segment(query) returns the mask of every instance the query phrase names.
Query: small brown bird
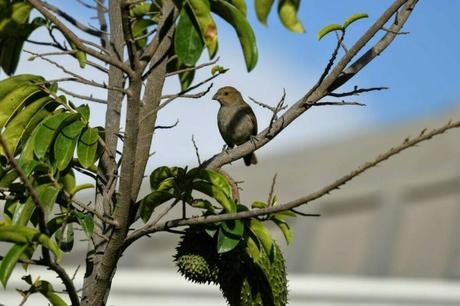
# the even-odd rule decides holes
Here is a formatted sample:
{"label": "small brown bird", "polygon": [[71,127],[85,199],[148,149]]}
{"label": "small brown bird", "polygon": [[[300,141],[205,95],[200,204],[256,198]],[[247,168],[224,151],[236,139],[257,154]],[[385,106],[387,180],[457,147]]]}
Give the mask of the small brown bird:
{"label": "small brown bird", "polygon": [[[221,104],[217,117],[218,125],[221,135],[229,148],[231,148],[236,145],[240,145],[246,142],[253,136],[257,135],[257,119],[252,109],[243,99],[240,92],[236,89],[230,86],[226,86],[219,89],[213,97],[213,100],[217,100]],[[246,166],[253,164],[257,164],[257,159],[254,153],[251,153],[243,157]]]}

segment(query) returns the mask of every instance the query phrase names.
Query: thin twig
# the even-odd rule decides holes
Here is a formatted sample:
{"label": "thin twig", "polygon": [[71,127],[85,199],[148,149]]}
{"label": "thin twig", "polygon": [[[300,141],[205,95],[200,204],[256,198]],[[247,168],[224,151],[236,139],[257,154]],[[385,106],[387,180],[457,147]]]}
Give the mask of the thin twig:
{"label": "thin twig", "polygon": [[343,101],[339,102],[318,102],[312,105],[315,106],[348,106],[346,105],[355,106],[365,106],[367,105],[362,103],[356,102],[350,102]]}
{"label": "thin twig", "polygon": [[177,126],[179,122],[179,119],[177,119],[175,123],[171,125],[159,125],[154,127],[154,130],[161,129],[169,129],[173,128]]}
{"label": "thin twig", "polygon": [[107,101],[102,99],[96,98],[91,95],[89,96],[81,95],[60,87],[59,90],[68,95],[72,96],[76,98],[93,102],[103,104],[107,104]]}
{"label": "thin twig", "polygon": [[272,206],[272,202],[274,194],[275,184],[276,186],[277,173],[275,173],[274,177],[273,175],[272,183],[270,189],[270,191],[268,197],[267,204],[268,206]]}
{"label": "thin twig", "polygon": [[356,85],[353,90],[348,92],[338,93],[330,93],[327,95],[334,97],[344,97],[349,96],[358,95],[361,93],[363,93],[375,91],[380,91],[390,89],[387,87],[380,87],[362,88],[358,88]]}
{"label": "thin twig", "polygon": [[192,141],[195,151],[197,158],[197,160],[200,167],[202,165],[198,147],[195,140],[194,135],[192,135]]}

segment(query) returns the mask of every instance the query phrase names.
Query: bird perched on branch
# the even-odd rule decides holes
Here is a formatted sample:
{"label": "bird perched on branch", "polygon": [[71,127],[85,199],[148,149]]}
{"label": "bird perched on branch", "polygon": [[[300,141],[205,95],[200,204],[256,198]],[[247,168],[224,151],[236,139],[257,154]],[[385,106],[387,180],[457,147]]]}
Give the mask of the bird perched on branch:
{"label": "bird perched on branch", "polygon": [[[251,139],[253,136],[257,135],[257,119],[252,109],[243,99],[240,92],[236,89],[230,86],[226,86],[219,89],[213,97],[213,100],[217,100],[220,104],[220,108],[218,112],[217,118],[219,130],[222,137],[230,149],[231,148],[236,145],[240,145]],[[253,152],[243,157],[246,166],[253,164],[257,164],[257,158]]]}

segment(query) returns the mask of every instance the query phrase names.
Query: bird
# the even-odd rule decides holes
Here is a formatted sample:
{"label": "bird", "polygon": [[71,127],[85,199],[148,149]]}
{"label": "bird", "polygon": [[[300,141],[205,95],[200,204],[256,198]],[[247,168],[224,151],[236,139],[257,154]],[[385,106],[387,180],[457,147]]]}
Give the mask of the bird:
{"label": "bird", "polygon": [[[222,137],[229,148],[232,148],[236,145],[240,145],[246,142],[256,135],[257,135],[257,119],[252,109],[244,100],[240,92],[235,88],[230,86],[226,86],[219,89],[212,98],[220,103],[220,108],[217,115],[217,121],[219,130]],[[257,159],[255,153],[253,152],[243,157],[245,165],[257,164]]]}

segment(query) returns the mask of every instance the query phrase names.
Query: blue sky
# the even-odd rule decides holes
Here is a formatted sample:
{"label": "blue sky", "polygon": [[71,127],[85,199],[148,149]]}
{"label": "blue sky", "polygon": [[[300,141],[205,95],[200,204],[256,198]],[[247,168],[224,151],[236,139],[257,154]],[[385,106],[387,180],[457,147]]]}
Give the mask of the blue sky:
{"label": "blue sky", "polygon": [[[374,22],[392,1],[348,0],[303,0],[298,14],[308,32],[304,34],[294,34],[283,28],[278,19],[275,6],[269,18],[268,28],[256,21],[251,0],[249,4],[249,17],[256,33],[259,50],[259,63],[252,73],[247,73],[238,40],[232,28],[218,19],[219,48],[220,64],[231,70],[215,81],[213,89],[209,95],[199,100],[178,100],[166,108],[159,116],[159,124],[168,124],[180,119],[177,129],[158,132],[154,141],[155,161],[159,164],[191,163],[196,161],[191,139],[193,133],[204,158],[210,157],[222,148],[223,142],[218,133],[216,121],[217,103],[211,101],[211,96],[220,86],[232,85],[238,88],[249,103],[249,96],[269,104],[277,103],[285,87],[288,104],[292,104],[310,88],[321,73],[335,44],[335,36],[331,35],[318,42],[315,36],[319,29],[330,23],[341,23],[352,14],[359,12],[369,13],[370,18],[357,22],[348,31],[345,43],[349,46]],[[365,108],[354,107],[316,108],[304,114],[271,143],[259,151],[261,155],[344,137],[350,137],[365,130],[386,127],[422,117],[432,116],[460,106],[460,63],[458,56],[460,45],[458,37],[460,1],[439,0],[435,1],[420,1],[403,31],[409,31],[410,35],[401,35],[386,51],[340,90],[349,90],[355,85],[362,87],[389,86],[389,91],[364,94],[350,99],[368,104]],[[81,21],[96,25],[96,20],[88,18],[95,14],[74,1],[49,1],[59,6]],[[18,72],[44,74],[49,78],[64,76],[60,71],[37,60],[30,62],[22,60]],[[268,124],[270,113],[252,104],[258,118],[260,131]],[[62,87],[103,97],[103,91],[68,83]],[[93,124],[102,124],[104,107],[96,105],[93,112]],[[177,79],[170,79],[165,86],[165,93],[177,93],[178,85]],[[92,79],[105,80],[98,72],[88,70],[81,72]],[[75,71],[80,71],[74,59],[60,59]],[[197,73],[197,80],[209,77],[209,69]],[[47,36],[43,30],[33,34],[36,40]],[[176,147],[175,154],[170,153],[170,147]],[[208,60],[205,52],[201,60]],[[39,50],[35,45],[27,48]]]}

